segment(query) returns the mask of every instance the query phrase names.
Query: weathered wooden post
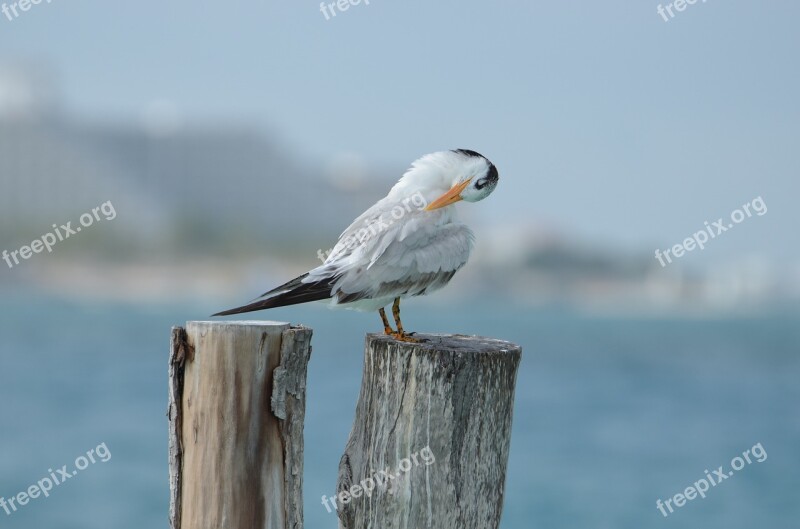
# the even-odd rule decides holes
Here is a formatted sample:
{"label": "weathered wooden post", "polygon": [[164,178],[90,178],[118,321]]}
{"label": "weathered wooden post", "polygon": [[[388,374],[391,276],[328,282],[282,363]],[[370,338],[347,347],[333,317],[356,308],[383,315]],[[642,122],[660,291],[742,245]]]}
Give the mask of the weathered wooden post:
{"label": "weathered wooden post", "polygon": [[173,529],[302,529],[303,430],[307,365],[310,357],[312,330],[283,323],[218,321],[214,322],[188,322],[186,328],[173,328],[169,378],[170,523]]}
{"label": "weathered wooden post", "polygon": [[456,335],[416,335],[427,341],[417,344],[399,342],[386,335],[367,335],[362,385],[353,427],[339,469],[336,500],[341,529],[393,528],[472,529],[496,529],[500,523],[509,450],[516,374],[521,357],[521,347],[508,342],[485,338]]}

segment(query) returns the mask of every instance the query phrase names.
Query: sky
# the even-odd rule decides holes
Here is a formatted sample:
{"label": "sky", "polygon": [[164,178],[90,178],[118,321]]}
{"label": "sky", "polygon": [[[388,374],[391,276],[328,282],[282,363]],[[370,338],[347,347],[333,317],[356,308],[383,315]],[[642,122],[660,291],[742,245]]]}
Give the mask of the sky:
{"label": "sky", "polygon": [[662,249],[673,245],[759,196],[769,208],[765,215],[749,218],[690,258],[699,263],[722,263],[754,256],[800,267],[800,249],[797,244],[800,117],[798,65],[800,4],[789,1],[699,0],[666,22],[657,12],[657,1],[555,2],[510,1],[499,3],[468,1],[370,0],[326,20],[318,2],[292,0],[281,2],[115,2],[46,0],[11,21],[0,14],[0,62],[44,62],[56,72],[65,113],[99,122],[138,120],[155,102],[168,103],[186,121],[251,123],[280,138],[288,151],[311,164],[322,164],[347,152],[378,166],[402,168],[424,153],[451,148],[473,148],[496,163],[502,180],[493,196],[474,208],[479,222],[496,226],[544,225],[610,248]]}

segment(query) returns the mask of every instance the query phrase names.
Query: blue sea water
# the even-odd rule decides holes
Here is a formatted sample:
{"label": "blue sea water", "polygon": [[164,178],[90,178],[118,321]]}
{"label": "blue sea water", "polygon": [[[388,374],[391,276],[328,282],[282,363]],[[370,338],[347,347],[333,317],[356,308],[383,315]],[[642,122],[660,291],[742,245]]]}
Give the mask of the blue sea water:
{"label": "blue sea water", "polygon": [[[506,529],[551,528],[635,529],[698,527],[736,529],[800,527],[800,322],[797,313],[747,318],[704,319],[596,317],[573,312],[511,308],[499,303],[466,304],[445,308],[411,302],[404,309],[406,327],[422,331],[480,334],[518,342],[524,350],[519,373],[502,528]],[[0,497],[11,497],[104,442],[112,459],[93,464],[49,493],[8,514],[0,508],[0,528],[137,529],[167,527],[166,369],[170,326],[204,318],[218,306],[140,306],[88,303],[11,294],[0,301]],[[321,496],[334,494],[338,462],[349,432],[360,382],[364,332],[379,330],[377,316],[311,306],[277,310],[265,317],[309,325],[314,331],[306,420],[305,497],[306,528],[336,528],[336,518],[321,505]],[[656,499],[667,500],[721,465],[729,469],[731,459],[760,442],[768,458],[751,464],[665,518],[656,507]]]}

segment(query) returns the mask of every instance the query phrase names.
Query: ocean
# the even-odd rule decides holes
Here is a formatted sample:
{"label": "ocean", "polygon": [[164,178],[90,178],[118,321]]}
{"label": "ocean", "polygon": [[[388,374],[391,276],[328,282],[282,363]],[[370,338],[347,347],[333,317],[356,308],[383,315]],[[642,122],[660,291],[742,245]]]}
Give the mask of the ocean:
{"label": "ocean", "polygon": [[[524,348],[518,378],[502,528],[707,528],[800,527],[800,318],[797,311],[776,311],[764,316],[701,318],[590,315],[567,309],[533,309],[486,301],[437,306],[414,301],[404,304],[404,322],[410,330],[484,335],[516,342]],[[139,529],[167,527],[167,361],[170,327],[201,319],[223,306],[146,306],[78,301],[13,293],[3,297],[0,324],[0,496],[7,500],[83,457],[85,469],[9,514],[0,507],[0,528]],[[337,519],[320,502],[335,491],[338,463],[350,429],[361,378],[364,334],[380,330],[378,316],[311,306],[275,310],[256,317],[304,324],[314,329],[305,430],[305,526],[310,529],[337,528]],[[722,467],[725,474],[747,450],[749,462],[700,496],[684,503],[674,500],[666,517],[657,506]]]}

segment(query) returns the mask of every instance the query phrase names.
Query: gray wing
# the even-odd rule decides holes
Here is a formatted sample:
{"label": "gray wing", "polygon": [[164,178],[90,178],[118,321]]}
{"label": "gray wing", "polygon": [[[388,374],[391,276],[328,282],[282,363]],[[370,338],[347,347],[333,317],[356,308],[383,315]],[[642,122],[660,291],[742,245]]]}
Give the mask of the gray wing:
{"label": "gray wing", "polygon": [[444,286],[467,261],[474,243],[474,236],[466,225],[453,221],[450,212],[427,212],[394,203],[384,198],[363,214],[345,230],[325,263],[311,272],[304,281],[311,282],[334,279],[332,293],[340,303],[391,296],[408,296],[425,294]]}

